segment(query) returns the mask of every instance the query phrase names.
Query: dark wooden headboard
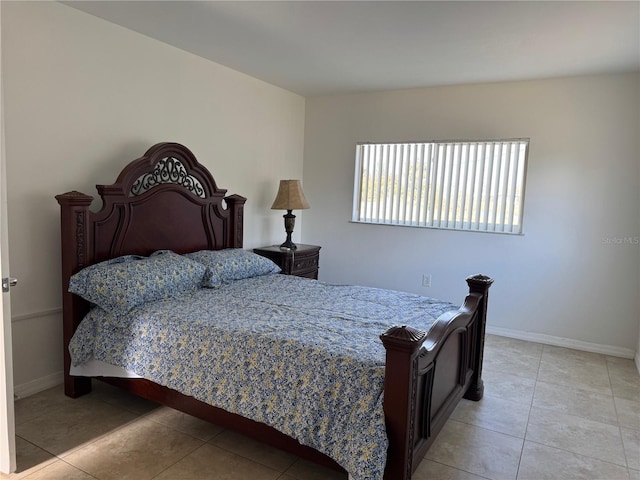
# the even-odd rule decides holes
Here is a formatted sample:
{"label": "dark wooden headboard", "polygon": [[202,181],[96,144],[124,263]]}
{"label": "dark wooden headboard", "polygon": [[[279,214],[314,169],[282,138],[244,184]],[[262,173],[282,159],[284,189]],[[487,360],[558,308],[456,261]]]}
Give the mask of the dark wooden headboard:
{"label": "dark wooden headboard", "polygon": [[99,211],[93,212],[88,209],[94,197],[75,191],[55,196],[61,208],[62,274],[63,314],[65,351],[65,373],[69,370],[70,360],[66,347],[77,326],[89,309],[87,302],[68,292],[69,279],[75,273],[86,266],[126,254],[147,255],[157,250],[168,249],[181,253],[206,249],[239,248],[243,247],[243,211],[246,198],[236,195],[225,196],[227,190],[218,188],[210,172],[200,164],[189,149],[179,143],[160,143],[151,147],[142,157],[131,162],[122,171],[113,185],[96,185],[103,204]]}

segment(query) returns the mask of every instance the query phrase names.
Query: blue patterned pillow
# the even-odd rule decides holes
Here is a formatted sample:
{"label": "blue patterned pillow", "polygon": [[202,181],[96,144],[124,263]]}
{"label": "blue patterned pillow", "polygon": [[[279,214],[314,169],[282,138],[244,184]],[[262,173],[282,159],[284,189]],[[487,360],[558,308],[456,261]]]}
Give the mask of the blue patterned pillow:
{"label": "blue patterned pillow", "polygon": [[207,268],[203,284],[204,286],[213,288],[218,287],[223,283],[229,283],[236,280],[270,274],[279,273],[281,270],[274,262],[267,258],[256,254],[250,251],[241,249],[224,249],[222,250],[206,250],[185,254],[185,256],[202,264]]}
{"label": "blue patterned pillow", "polygon": [[164,252],[163,254],[147,257],[129,255],[105,261],[85,268],[71,277],[69,291],[76,294],[108,311],[115,313],[125,313],[135,307],[144,303],[179,296],[193,291],[201,286],[206,269],[203,265],[172,252]]}

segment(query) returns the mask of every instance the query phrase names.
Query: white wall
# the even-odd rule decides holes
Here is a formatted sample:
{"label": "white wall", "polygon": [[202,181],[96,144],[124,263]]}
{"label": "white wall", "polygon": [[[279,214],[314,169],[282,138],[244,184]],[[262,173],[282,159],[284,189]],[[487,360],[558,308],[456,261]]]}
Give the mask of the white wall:
{"label": "white wall", "polygon": [[[16,392],[27,393],[62,378],[59,211],[54,195],[76,189],[95,196],[95,183],[111,184],[124,165],[143,154],[151,145],[165,140],[186,144],[201,162],[210,169],[219,186],[249,198],[245,210],[245,247],[249,248],[284,240],[282,213],[269,210],[281,178],[300,178],[302,174],[305,99],[299,96],[58,3],[50,2],[2,2],[2,43],[6,124],[6,152],[8,176],[9,241],[12,275],[19,278],[19,286],[12,290],[12,309]],[[299,220],[295,236],[297,242],[303,225]]]}
{"label": "white wall", "polygon": [[[491,291],[489,326],[495,331],[552,342],[556,341],[631,357],[638,345],[640,273],[640,214],[640,75],[625,74],[507,83],[429,88],[351,95],[307,98],[306,111],[304,189],[315,201],[305,215],[304,242],[322,245],[320,279],[328,282],[365,284],[414,292],[460,302],[466,291],[465,276],[482,271],[496,279]],[[355,142],[502,138],[531,137],[524,217],[524,236],[518,236],[351,224]],[[422,273],[432,274],[432,288],[421,287]],[[616,244],[625,237],[631,244]]]}

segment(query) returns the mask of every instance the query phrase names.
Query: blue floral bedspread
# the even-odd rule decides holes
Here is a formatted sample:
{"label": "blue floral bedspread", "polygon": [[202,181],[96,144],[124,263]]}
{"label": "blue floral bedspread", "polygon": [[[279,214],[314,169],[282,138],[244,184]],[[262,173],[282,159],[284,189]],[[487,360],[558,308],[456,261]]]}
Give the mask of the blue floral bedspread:
{"label": "blue floral bedspread", "polygon": [[378,336],[393,325],[406,324],[426,331],[441,313],[458,308],[452,304],[407,293],[363,287],[330,285],[297,277],[275,274],[236,281],[216,289],[202,289],[179,298],[149,303],[135,308],[126,317],[109,314],[96,307],[83,320],[69,346],[73,364],[77,365],[93,358],[130,370],[145,378],[226,410],[267,424],[334,459],[356,480],[383,479],[387,446],[383,408],[383,393],[385,350]]}

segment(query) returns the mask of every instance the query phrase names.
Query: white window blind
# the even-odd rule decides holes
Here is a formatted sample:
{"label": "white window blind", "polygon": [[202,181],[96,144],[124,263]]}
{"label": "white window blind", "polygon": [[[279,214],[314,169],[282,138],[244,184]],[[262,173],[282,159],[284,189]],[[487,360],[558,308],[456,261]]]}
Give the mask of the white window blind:
{"label": "white window blind", "polygon": [[357,145],[356,156],[353,215],[354,222],[516,234],[521,234],[526,170],[529,139],[509,139],[502,140],[393,143],[363,143]]}

